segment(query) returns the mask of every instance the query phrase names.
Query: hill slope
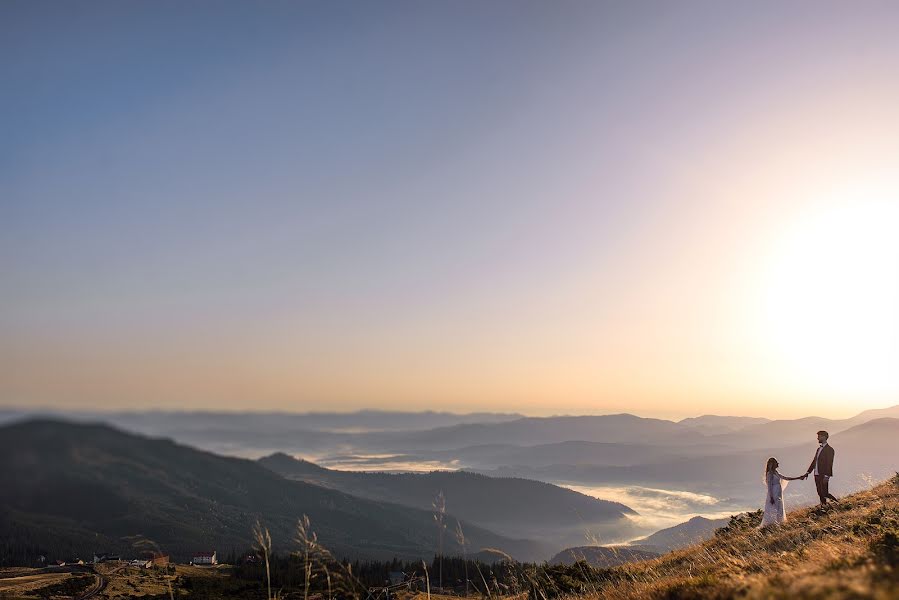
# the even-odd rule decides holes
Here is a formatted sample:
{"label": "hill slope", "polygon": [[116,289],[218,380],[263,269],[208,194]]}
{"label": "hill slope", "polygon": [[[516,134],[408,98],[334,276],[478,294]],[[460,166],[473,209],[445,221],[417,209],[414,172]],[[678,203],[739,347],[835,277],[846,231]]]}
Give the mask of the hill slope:
{"label": "hill slope", "polygon": [[[413,559],[433,555],[436,535],[431,512],[356,497],[303,482],[287,480],[252,461],[218,456],[163,440],[128,434],[106,426],[46,421],[33,421],[0,427],[0,536],[4,554],[50,553],[54,556],[88,556],[96,550],[133,554],[134,535],[149,538],[181,560],[198,550],[215,548],[224,553],[249,547],[252,527],[258,516],[269,528],[280,551],[289,550],[298,518],[308,514],[320,540],[339,556],[388,559],[395,556]],[[473,550],[481,546],[499,547],[517,558],[542,559],[556,550],[546,544],[506,538],[470,525],[465,528]],[[446,553],[459,552],[447,535]],[[455,527],[455,521],[448,517],[448,527]]]}
{"label": "hill slope", "polygon": [[550,484],[521,478],[493,478],[469,472],[438,471],[427,473],[386,473],[341,471],[331,470],[280,453],[259,459],[260,464],[285,477],[339,490],[355,496],[428,510],[440,490],[444,493],[447,509],[465,523],[473,523],[504,535],[537,539],[551,540],[560,547],[583,544],[585,529],[606,539],[623,538],[633,529],[632,521],[625,516],[636,514],[628,507],[619,503],[602,500]]}
{"label": "hill slope", "polygon": [[792,511],[784,525],[760,530],[756,527],[761,515],[753,513],[735,518],[709,541],[667,554],[657,559],[594,572],[593,580],[584,586],[591,591],[580,597],[620,599],[681,598],[701,599],[748,598],[820,599],[825,598],[899,598],[899,480],[898,476],[867,491],[856,493],[825,509],[812,508]]}
{"label": "hill slope", "polygon": [[659,553],[647,550],[625,546],[583,546],[565,549],[547,562],[551,565],[559,564],[572,565],[579,561],[586,561],[590,566],[604,568],[624,564],[630,562],[652,559],[658,557]]}
{"label": "hill slope", "polygon": [[677,549],[709,539],[714,535],[715,531],[728,523],[728,519],[710,519],[700,516],[696,516],[685,522],[659,531],[649,536],[631,542],[630,545],[656,549],[661,553]]}

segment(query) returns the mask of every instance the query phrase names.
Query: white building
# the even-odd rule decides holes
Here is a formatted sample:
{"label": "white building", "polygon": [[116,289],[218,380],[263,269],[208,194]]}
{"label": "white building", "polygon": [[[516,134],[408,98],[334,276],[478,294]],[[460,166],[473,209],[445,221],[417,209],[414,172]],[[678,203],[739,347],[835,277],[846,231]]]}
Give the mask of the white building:
{"label": "white building", "polygon": [[218,564],[216,551],[212,551],[210,552],[199,552],[195,553],[192,560],[192,564],[197,565],[214,565]]}

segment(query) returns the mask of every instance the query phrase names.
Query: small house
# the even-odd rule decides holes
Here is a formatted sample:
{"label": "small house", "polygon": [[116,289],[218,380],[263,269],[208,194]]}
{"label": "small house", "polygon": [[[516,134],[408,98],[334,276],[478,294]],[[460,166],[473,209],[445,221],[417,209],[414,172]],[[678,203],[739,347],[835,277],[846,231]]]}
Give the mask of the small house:
{"label": "small house", "polygon": [[93,563],[95,564],[105,562],[116,562],[121,561],[121,557],[117,554],[105,553],[95,553],[93,557]]}
{"label": "small house", "polygon": [[210,552],[199,552],[195,553],[192,560],[192,564],[197,565],[214,565],[218,564],[216,551],[212,551]]}

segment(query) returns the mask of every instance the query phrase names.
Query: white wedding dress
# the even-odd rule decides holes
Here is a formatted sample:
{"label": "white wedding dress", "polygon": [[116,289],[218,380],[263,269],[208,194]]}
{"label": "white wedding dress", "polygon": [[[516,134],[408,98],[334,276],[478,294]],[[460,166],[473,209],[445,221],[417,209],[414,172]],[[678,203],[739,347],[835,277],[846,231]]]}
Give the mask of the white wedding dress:
{"label": "white wedding dress", "polygon": [[[764,502],[764,513],[760,527],[763,527],[774,524],[783,523],[786,519],[785,508],[783,498],[783,492],[789,481],[775,469],[766,475],[766,481],[767,491]],[[771,503],[771,498],[774,498],[774,504]]]}

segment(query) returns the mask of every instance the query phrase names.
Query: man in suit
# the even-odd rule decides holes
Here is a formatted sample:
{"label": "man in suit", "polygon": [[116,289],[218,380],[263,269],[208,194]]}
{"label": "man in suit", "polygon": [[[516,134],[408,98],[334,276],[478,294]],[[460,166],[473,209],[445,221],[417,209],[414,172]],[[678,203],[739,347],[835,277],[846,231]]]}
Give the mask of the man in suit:
{"label": "man in suit", "polygon": [[819,498],[822,506],[826,504],[828,499],[837,501],[836,497],[829,493],[829,480],[833,474],[834,449],[828,443],[829,435],[827,431],[817,431],[817,437],[819,446],[805,476],[814,472],[814,477]]}

